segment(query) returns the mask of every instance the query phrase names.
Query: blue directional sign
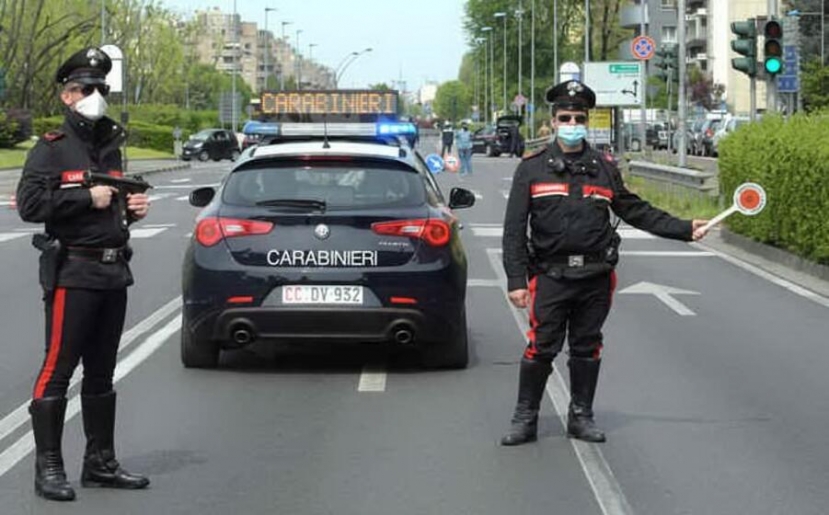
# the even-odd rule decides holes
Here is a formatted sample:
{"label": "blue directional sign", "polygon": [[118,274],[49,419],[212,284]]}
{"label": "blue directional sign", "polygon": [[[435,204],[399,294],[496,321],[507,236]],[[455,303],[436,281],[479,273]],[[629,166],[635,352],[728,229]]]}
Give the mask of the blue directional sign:
{"label": "blue directional sign", "polygon": [[784,45],[783,50],[783,72],[777,78],[778,88],[778,92],[783,93],[794,93],[799,91],[798,70],[798,54],[796,45]]}
{"label": "blue directional sign", "polygon": [[429,154],[425,159],[427,165],[431,172],[435,174],[442,172],[444,168],[444,162],[442,158],[436,154]]}

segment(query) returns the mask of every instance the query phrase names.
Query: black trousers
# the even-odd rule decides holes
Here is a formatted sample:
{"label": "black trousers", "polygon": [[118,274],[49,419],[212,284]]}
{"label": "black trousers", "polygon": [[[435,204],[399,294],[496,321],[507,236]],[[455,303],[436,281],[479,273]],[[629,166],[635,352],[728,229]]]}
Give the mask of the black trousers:
{"label": "black trousers", "polygon": [[81,394],[86,395],[98,395],[112,391],[114,370],[126,312],[127,296],[126,289],[98,290],[59,287],[44,299],[46,319],[46,355],[34,387],[33,398],[64,397],[68,388],[71,377],[80,360],[83,360],[84,374]]}
{"label": "black trousers", "polygon": [[531,299],[529,310],[531,327],[528,333],[528,345],[523,353],[526,359],[549,363],[561,352],[566,336],[570,355],[575,357],[599,359],[603,345],[602,327],[610,310],[612,295],[616,281],[615,270],[597,276],[584,279],[555,279],[545,275],[539,275],[532,278],[529,284]]}

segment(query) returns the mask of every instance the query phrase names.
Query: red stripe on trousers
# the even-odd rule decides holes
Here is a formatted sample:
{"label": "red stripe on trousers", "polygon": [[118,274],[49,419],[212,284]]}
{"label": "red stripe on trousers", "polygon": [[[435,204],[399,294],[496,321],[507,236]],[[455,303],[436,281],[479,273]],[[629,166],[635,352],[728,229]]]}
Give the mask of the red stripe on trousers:
{"label": "red stripe on trousers", "polygon": [[62,332],[65,309],[65,304],[66,288],[57,288],[55,292],[52,307],[52,313],[51,336],[47,356],[43,367],[36,383],[33,397],[36,399],[42,398],[45,389],[54,372],[62,342]]}
{"label": "red stripe on trousers", "polygon": [[529,304],[529,316],[530,328],[527,332],[527,336],[529,343],[529,347],[525,350],[524,357],[528,359],[533,359],[537,351],[535,344],[536,342],[536,335],[535,330],[538,324],[535,314],[534,309],[537,293],[537,276],[532,278],[529,282],[530,303]]}
{"label": "red stripe on trousers", "polygon": [[[609,305],[612,305],[613,294],[614,294],[617,284],[617,275],[615,270],[612,270],[610,274],[609,301]],[[603,346],[601,343],[596,349],[593,354],[593,359],[601,359],[602,349],[603,351]]]}

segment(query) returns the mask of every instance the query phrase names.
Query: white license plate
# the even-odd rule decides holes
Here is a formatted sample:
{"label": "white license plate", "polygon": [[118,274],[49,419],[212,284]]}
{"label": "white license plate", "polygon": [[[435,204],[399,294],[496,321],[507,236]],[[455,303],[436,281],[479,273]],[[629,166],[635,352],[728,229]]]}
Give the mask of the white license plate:
{"label": "white license plate", "polygon": [[361,305],[363,302],[363,286],[335,286],[313,285],[288,285],[282,287],[282,304],[289,304],[339,305]]}

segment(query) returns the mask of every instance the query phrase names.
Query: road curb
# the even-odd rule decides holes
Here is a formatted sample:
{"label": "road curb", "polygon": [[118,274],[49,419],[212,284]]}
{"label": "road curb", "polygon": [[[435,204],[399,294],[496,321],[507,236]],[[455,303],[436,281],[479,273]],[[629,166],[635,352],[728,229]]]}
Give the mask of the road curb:
{"label": "road curb", "polygon": [[752,254],[772,262],[780,265],[814,277],[824,281],[829,281],[829,266],[823,265],[807,260],[787,251],[761,243],[731,231],[725,228],[721,228],[721,237],[724,242]]}
{"label": "road curb", "polygon": [[172,171],[191,168],[191,163],[187,162],[179,162],[174,164],[173,164],[150,170],[135,172],[134,173],[129,171],[129,162],[127,165],[128,169],[125,175],[130,176],[139,175],[143,176]]}

